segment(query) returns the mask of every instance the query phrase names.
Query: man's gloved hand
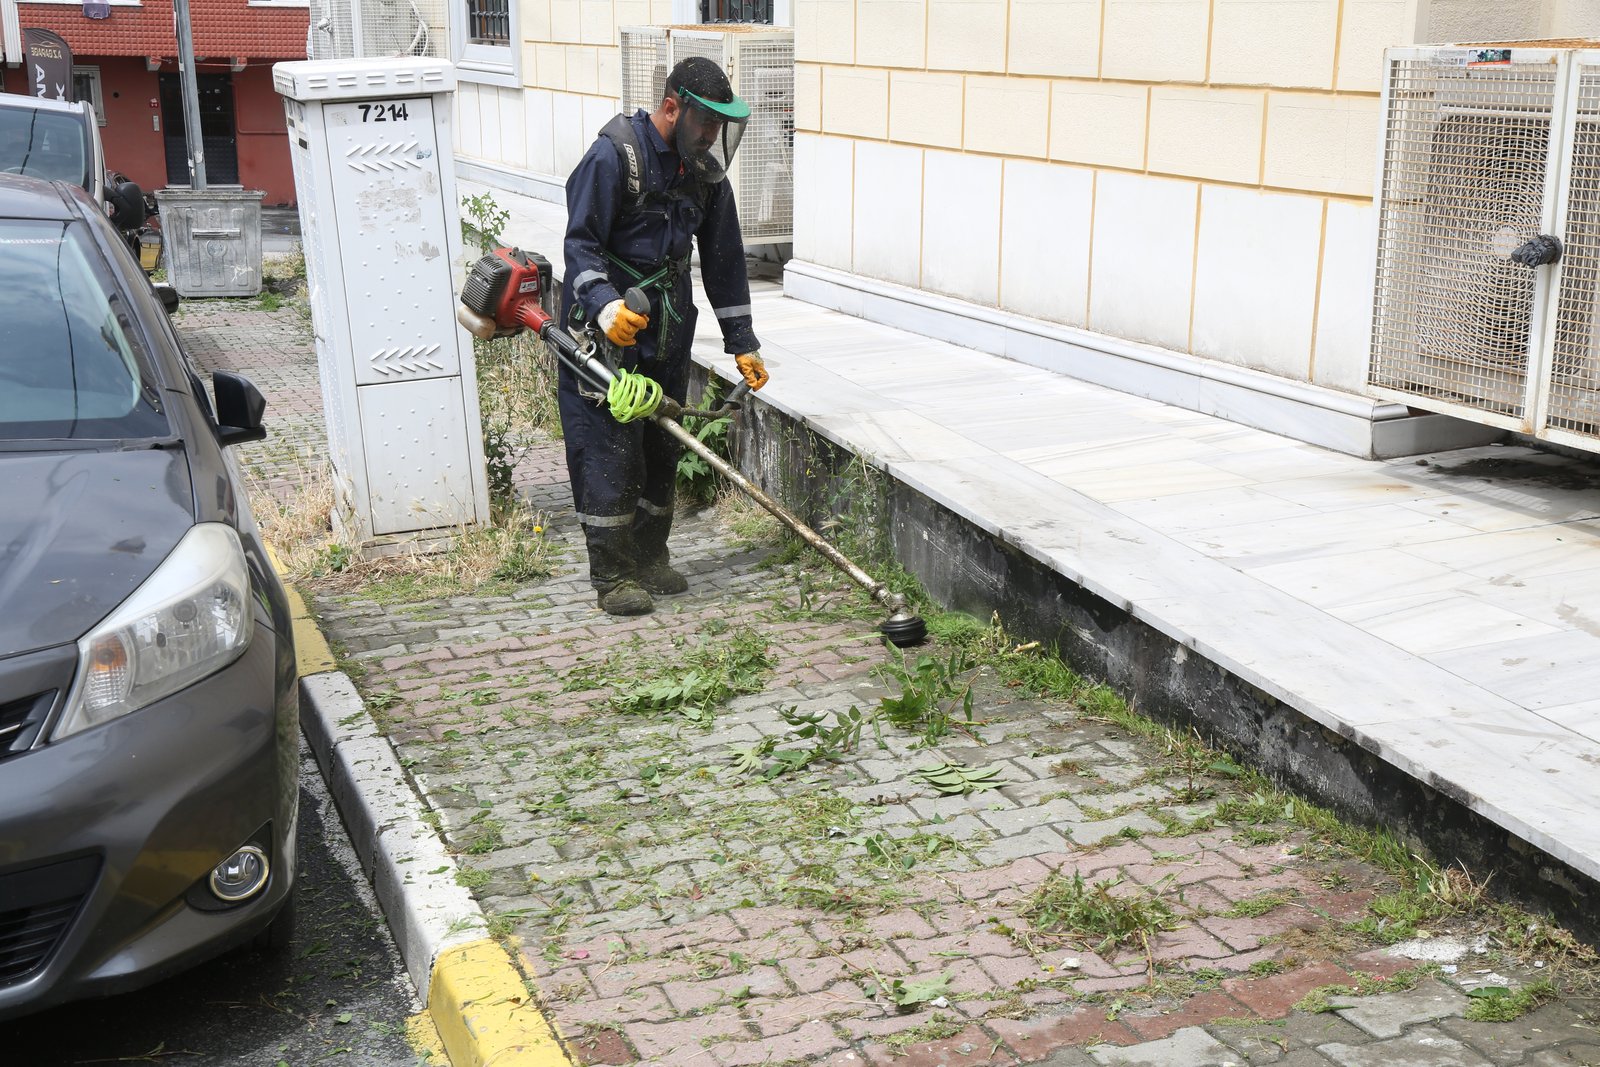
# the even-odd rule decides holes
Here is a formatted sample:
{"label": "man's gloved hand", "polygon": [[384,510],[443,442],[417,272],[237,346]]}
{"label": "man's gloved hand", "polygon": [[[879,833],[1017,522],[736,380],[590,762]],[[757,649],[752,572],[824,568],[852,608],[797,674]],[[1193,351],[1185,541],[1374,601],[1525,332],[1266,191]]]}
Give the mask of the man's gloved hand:
{"label": "man's gloved hand", "polygon": [[769,377],[759,353],[750,353],[735,356],[735,364],[751,391],[757,391],[768,382]]}
{"label": "man's gloved hand", "polygon": [[614,344],[620,347],[626,347],[636,344],[636,335],[649,324],[649,316],[635,313],[626,307],[623,300],[617,299],[606,305],[599,314],[598,323],[605,336]]}

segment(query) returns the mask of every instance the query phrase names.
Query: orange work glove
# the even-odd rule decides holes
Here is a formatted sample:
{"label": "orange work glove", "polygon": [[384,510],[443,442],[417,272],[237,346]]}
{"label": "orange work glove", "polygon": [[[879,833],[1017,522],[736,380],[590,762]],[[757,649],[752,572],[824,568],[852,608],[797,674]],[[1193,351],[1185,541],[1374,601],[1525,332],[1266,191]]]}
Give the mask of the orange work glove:
{"label": "orange work glove", "polygon": [[757,391],[769,381],[769,377],[759,353],[750,353],[735,356],[735,364],[751,391]]}
{"label": "orange work glove", "polygon": [[629,310],[620,299],[607,304],[600,313],[598,323],[607,338],[614,344],[621,348],[636,344],[636,335],[649,324],[649,317]]}

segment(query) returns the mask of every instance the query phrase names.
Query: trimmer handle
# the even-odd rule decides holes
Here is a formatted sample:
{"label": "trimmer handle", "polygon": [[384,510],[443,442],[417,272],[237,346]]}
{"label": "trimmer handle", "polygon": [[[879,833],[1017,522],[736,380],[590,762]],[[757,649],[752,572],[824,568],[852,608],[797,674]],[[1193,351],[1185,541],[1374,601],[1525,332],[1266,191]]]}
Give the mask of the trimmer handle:
{"label": "trimmer handle", "polygon": [[733,388],[722,402],[724,407],[731,408],[741,407],[746,396],[750,391],[749,384],[741,379]]}
{"label": "trimmer handle", "polygon": [[624,306],[630,311],[639,315],[648,315],[650,311],[650,303],[647,294],[641,289],[637,287],[630,287],[625,293],[623,298]]}

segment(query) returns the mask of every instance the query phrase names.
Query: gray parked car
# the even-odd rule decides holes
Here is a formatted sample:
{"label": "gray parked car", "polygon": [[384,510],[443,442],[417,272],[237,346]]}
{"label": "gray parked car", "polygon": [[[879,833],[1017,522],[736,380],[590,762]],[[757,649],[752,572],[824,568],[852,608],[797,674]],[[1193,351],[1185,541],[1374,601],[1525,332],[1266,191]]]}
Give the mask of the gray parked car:
{"label": "gray parked car", "polygon": [[217,372],[214,408],[166,316],[176,294],[153,289],[102,212],[79,187],[0,174],[0,1019],[71,999],[132,989],[248,941],[283,943],[292,917],[298,763],[297,680],[287,604],[250,513],[229,445],[262,437],[262,396],[244,377]]}

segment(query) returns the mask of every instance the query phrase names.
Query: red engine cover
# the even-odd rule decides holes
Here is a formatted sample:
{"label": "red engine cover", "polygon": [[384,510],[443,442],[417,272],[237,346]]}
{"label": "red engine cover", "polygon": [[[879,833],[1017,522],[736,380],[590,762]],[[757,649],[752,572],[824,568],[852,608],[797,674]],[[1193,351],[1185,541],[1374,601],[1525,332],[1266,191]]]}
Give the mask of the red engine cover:
{"label": "red engine cover", "polygon": [[515,248],[498,248],[482,257],[473,267],[462,289],[461,302],[471,310],[493,320],[498,327],[509,330],[530,326],[540,330],[549,317],[542,308],[544,290],[549,274],[549,264],[542,256],[532,255]]}

